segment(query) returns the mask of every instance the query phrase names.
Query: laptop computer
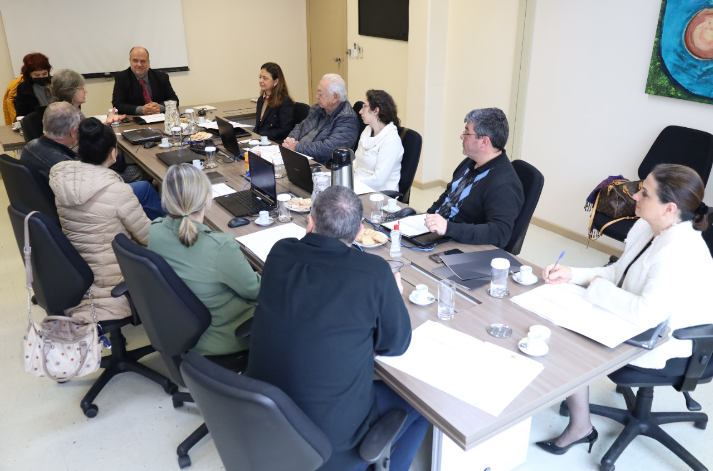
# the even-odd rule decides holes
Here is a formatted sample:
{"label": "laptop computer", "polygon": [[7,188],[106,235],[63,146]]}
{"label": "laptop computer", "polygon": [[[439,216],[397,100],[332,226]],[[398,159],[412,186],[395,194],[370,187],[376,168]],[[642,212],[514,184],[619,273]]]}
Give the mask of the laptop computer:
{"label": "laptop computer", "polygon": [[162,162],[168,166],[183,163],[190,163],[194,160],[199,159],[203,159],[205,157],[193,151],[188,147],[159,153],[155,154]]}
{"label": "laptop computer", "polygon": [[266,160],[255,154],[250,153],[249,157],[250,161],[251,184],[249,190],[242,191],[223,196],[217,197],[213,200],[232,214],[237,217],[252,215],[256,214],[263,210],[269,210],[274,208],[276,203],[276,182],[274,172],[274,166],[271,162]]}
{"label": "laptop computer", "polygon": [[241,149],[237,141],[237,137],[248,137],[252,135],[243,129],[238,127],[234,128],[232,124],[220,117],[216,117],[216,121],[218,125],[219,134],[221,138],[223,146],[234,156],[237,157],[241,155]]}
{"label": "laptop computer", "polygon": [[122,133],[122,137],[134,145],[138,144],[142,144],[148,142],[160,142],[163,136],[162,137],[162,132],[147,128],[142,129],[134,130],[127,131]]}
{"label": "laptop computer", "polygon": [[280,150],[287,175],[290,182],[309,193],[313,192],[313,183],[312,176],[313,168],[321,168],[317,162],[311,161],[305,156],[287,148],[280,146]]}

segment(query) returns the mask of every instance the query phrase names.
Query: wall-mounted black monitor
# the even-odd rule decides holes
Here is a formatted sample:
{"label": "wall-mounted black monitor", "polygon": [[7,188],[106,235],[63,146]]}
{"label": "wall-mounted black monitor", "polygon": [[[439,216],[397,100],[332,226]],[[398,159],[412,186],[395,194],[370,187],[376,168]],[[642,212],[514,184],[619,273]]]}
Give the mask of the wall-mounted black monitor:
{"label": "wall-mounted black monitor", "polygon": [[409,0],[359,0],[359,35],[378,37],[389,39],[408,41],[409,25]]}

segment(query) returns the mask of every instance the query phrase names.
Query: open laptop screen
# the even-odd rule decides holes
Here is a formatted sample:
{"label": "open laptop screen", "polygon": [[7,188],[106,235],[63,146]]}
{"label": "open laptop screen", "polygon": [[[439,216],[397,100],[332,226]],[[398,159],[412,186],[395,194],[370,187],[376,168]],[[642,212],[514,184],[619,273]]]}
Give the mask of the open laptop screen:
{"label": "open laptop screen", "polygon": [[256,154],[250,153],[249,156],[250,161],[251,181],[252,188],[266,195],[271,198],[272,202],[276,201],[276,182],[274,174],[274,165]]}

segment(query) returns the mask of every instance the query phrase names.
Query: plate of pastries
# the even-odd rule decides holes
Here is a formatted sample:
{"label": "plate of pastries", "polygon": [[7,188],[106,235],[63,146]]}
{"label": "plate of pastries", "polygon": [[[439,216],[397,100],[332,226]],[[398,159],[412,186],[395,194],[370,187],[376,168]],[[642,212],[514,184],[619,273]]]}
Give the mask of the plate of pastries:
{"label": "plate of pastries", "polygon": [[303,198],[295,197],[290,199],[286,204],[289,209],[296,212],[301,213],[306,213],[310,211],[312,202],[310,198]]}
{"label": "plate of pastries", "polygon": [[389,239],[387,235],[379,231],[373,229],[365,228],[361,234],[358,234],[354,242],[355,245],[365,248],[372,248],[381,246],[385,244]]}

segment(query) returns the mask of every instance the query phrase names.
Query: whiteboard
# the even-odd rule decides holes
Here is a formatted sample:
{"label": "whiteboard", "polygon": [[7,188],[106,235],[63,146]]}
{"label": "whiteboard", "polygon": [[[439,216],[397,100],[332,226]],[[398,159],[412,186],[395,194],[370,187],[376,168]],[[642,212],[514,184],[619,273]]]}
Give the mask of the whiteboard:
{"label": "whiteboard", "polygon": [[126,69],[129,65],[129,50],[136,45],[149,49],[151,68],[158,69],[166,68],[187,70],[188,64],[181,0],[0,0],[0,8],[14,73],[19,77],[24,55],[33,52],[40,52],[48,57],[54,70],[71,69],[82,74],[107,74]]}

